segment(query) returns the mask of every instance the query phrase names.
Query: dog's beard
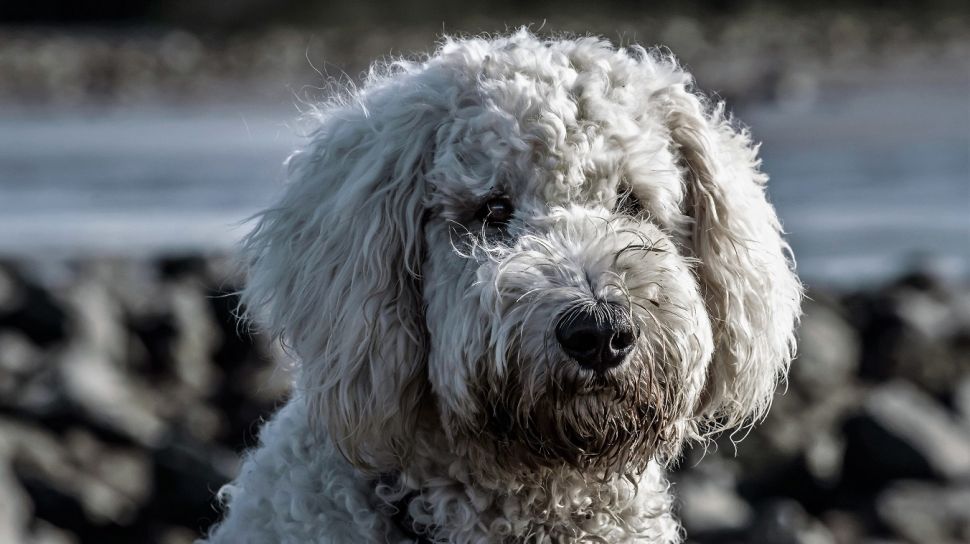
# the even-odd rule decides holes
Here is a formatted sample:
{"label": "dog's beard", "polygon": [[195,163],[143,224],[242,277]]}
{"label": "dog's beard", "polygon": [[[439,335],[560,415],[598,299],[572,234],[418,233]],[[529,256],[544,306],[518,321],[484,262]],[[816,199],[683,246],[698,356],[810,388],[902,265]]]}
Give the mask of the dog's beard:
{"label": "dog's beard", "polygon": [[568,465],[590,474],[607,475],[642,471],[653,456],[669,419],[663,378],[650,363],[638,358],[624,366],[601,375],[590,372],[578,372],[574,362],[563,361],[555,367],[560,371],[544,372],[541,379],[526,373],[523,360],[516,362],[496,389],[486,394],[487,430],[498,450],[497,459],[512,466],[519,464],[526,469],[542,466]]}
{"label": "dog's beard", "polygon": [[[483,468],[528,475],[531,469],[573,467],[586,476],[641,473],[652,460],[669,460],[681,444],[698,380],[687,379],[704,355],[704,331],[698,318],[703,312],[686,264],[662,232],[651,225],[605,221],[576,223],[576,232],[568,229],[545,236],[520,235],[514,247],[490,247],[486,266],[469,260],[467,267],[478,266],[474,291],[467,296],[480,299],[487,318],[479,314],[466,321],[486,324],[477,345],[483,347],[458,390],[469,395],[467,411],[453,398],[445,425],[449,436]],[[598,374],[565,355],[552,331],[565,310],[593,301],[606,302],[625,308],[639,333],[636,347],[624,363]],[[563,258],[576,245],[592,248],[583,263],[565,262]]]}

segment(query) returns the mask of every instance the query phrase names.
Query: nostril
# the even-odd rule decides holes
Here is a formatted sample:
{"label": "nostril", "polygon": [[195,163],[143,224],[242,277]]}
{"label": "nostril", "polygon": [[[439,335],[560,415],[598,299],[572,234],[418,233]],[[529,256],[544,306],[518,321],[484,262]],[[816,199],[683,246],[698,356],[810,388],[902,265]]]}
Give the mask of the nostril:
{"label": "nostril", "polygon": [[630,330],[619,330],[611,339],[610,346],[613,350],[622,351],[629,349],[635,343],[635,334]]}
{"label": "nostril", "polygon": [[593,354],[599,349],[599,338],[593,331],[577,331],[565,335],[560,341],[564,348],[572,352]]}

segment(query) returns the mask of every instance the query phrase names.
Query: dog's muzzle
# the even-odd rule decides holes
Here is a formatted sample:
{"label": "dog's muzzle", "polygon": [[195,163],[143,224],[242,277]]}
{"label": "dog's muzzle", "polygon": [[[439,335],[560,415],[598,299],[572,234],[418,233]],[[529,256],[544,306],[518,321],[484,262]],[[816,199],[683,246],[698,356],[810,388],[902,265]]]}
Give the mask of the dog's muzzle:
{"label": "dog's muzzle", "polygon": [[563,313],[556,326],[556,337],[563,350],[581,366],[599,373],[603,373],[623,363],[633,350],[636,340],[637,332],[626,312],[616,304],[602,304],[573,308]]}

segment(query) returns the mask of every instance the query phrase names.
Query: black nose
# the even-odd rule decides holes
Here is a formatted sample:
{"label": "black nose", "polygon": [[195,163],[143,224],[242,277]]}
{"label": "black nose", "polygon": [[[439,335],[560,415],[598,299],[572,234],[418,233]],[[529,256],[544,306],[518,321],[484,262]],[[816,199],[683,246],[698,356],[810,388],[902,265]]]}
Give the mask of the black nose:
{"label": "black nose", "polygon": [[613,305],[598,305],[593,307],[565,312],[556,327],[556,337],[565,352],[582,366],[598,372],[603,372],[620,364],[632,350],[636,339],[634,328],[625,311]]}

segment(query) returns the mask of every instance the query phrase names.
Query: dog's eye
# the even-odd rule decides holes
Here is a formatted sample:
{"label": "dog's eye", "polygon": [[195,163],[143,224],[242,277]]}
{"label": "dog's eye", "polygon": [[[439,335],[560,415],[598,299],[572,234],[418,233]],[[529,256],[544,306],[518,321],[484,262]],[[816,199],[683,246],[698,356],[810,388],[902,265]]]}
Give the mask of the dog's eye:
{"label": "dog's eye", "polygon": [[627,190],[618,195],[615,207],[614,208],[614,213],[628,215],[634,217],[639,217],[643,212],[643,207],[640,201],[631,191]]}
{"label": "dog's eye", "polygon": [[476,214],[476,218],[489,225],[502,225],[508,222],[512,218],[514,209],[510,198],[503,195],[490,198],[479,209]]}

